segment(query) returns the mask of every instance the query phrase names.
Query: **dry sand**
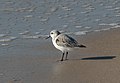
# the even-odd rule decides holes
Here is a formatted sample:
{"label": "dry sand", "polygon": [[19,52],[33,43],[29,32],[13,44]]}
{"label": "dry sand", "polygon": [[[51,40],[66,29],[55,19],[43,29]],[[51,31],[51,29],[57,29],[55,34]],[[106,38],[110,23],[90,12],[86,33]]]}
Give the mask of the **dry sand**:
{"label": "dry sand", "polygon": [[88,35],[77,37],[77,39],[78,41],[86,45],[87,47],[86,49],[82,49],[74,51],[69,54],[69,60],[61,62],[57,62],[55,61],[61,57],[62,56],[59,56],[61,52],[59,52],[52,46],[51,42],[45,42],[41,45],[36,44],[31,47],[33,49],[32,51],[36,50],[41,51],[47,50],[46,52],[47,56],[43,55],[38,56],[32,56],[32,54],[28,56],[27,54],[22,56],[0,56],[0,83],[120,83],[120,28],[116,29],[112,29],[108,31],[97,32],[93,32],[86,34]]}

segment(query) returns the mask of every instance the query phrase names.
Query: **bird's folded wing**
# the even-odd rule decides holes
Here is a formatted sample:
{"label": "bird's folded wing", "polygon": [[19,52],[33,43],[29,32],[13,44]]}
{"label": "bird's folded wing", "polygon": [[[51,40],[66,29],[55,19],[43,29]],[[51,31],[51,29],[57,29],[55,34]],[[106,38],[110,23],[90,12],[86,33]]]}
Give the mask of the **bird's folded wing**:
{"label": "bird's folded wing", "polygon": [[78,42],[76,40],[69,36],[64,34],[59,35],[56,39],[56,43],[58,46],[69,47],[78,47]]}

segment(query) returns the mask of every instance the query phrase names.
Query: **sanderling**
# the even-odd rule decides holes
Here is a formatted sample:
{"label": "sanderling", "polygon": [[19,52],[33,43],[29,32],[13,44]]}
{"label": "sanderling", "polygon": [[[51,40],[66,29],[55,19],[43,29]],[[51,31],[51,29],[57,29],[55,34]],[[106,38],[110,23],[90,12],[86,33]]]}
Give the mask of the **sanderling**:
{"label": "sanderling", "polygon": [[66,53],[65,60],[67,60],[68,52],[69,51],[73,49],[73,48],[80,47],[86,48],[87,47],[81,44],[78,44],[78,42],[76,40],[69,36],[65,34],[63,34],[56,30],[52,30],[50,33],[50,36],[46,38],[46,39],[50,37],[52,38],[52,42],[55,47],[59,50],[62,51],[62,57],[60,61],[63,61],[64,56]]}

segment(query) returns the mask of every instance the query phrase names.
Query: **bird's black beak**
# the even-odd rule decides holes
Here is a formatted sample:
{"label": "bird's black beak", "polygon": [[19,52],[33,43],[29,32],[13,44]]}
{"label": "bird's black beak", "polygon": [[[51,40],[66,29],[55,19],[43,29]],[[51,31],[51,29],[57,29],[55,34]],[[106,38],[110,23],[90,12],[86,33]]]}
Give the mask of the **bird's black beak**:
{"label": "bird's black beak", "polygon": [[49,36],[44,39],[46,39],[50,38],[50,34]]}

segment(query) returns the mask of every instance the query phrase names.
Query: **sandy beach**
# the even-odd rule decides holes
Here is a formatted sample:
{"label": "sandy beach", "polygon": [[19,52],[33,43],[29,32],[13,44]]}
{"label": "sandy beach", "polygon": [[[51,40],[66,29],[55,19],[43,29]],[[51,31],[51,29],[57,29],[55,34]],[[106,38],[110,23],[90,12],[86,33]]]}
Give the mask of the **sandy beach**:
{"label": "sandy beach", "polygon": [[[51,40],[45,40],[45,42],[43,43],[35,42],[35,44],[28,44],[29,48],[27,51],[28,52],[24,51],[24,56],[22,52],[18,54],[17,53],[13,55],[0,56],[0,83],[120,83],[120,34],[120,28],[116,28],[118,29],[112,29],[108,31],[104,31],[87,33],[87,35],[79,36],[76,38],[80,43],[84,44],[88,47],[84,49],[82,49],[82,48],[69,53],[69,60],[61,62],[57,62],[57,61],[61,56],[61,52],[55,49],[50,41]],[[40,52],[43,52],[44,55],[39,55]]]}
{"label": "sandy beach", "polygon": [[[120,0],[0,0],[0,83],[120,83],[120,25]],[[68,60],[62,62],[58,61],[61,57],[61,51],[57,50],[52,44],[51,39],[46,40],[45,37],[48,36],[50,31],[54,29],[64,33],[68,34],[77,40],[81,44],[87,46],[87,48],[82,48],[69,52]]]}

